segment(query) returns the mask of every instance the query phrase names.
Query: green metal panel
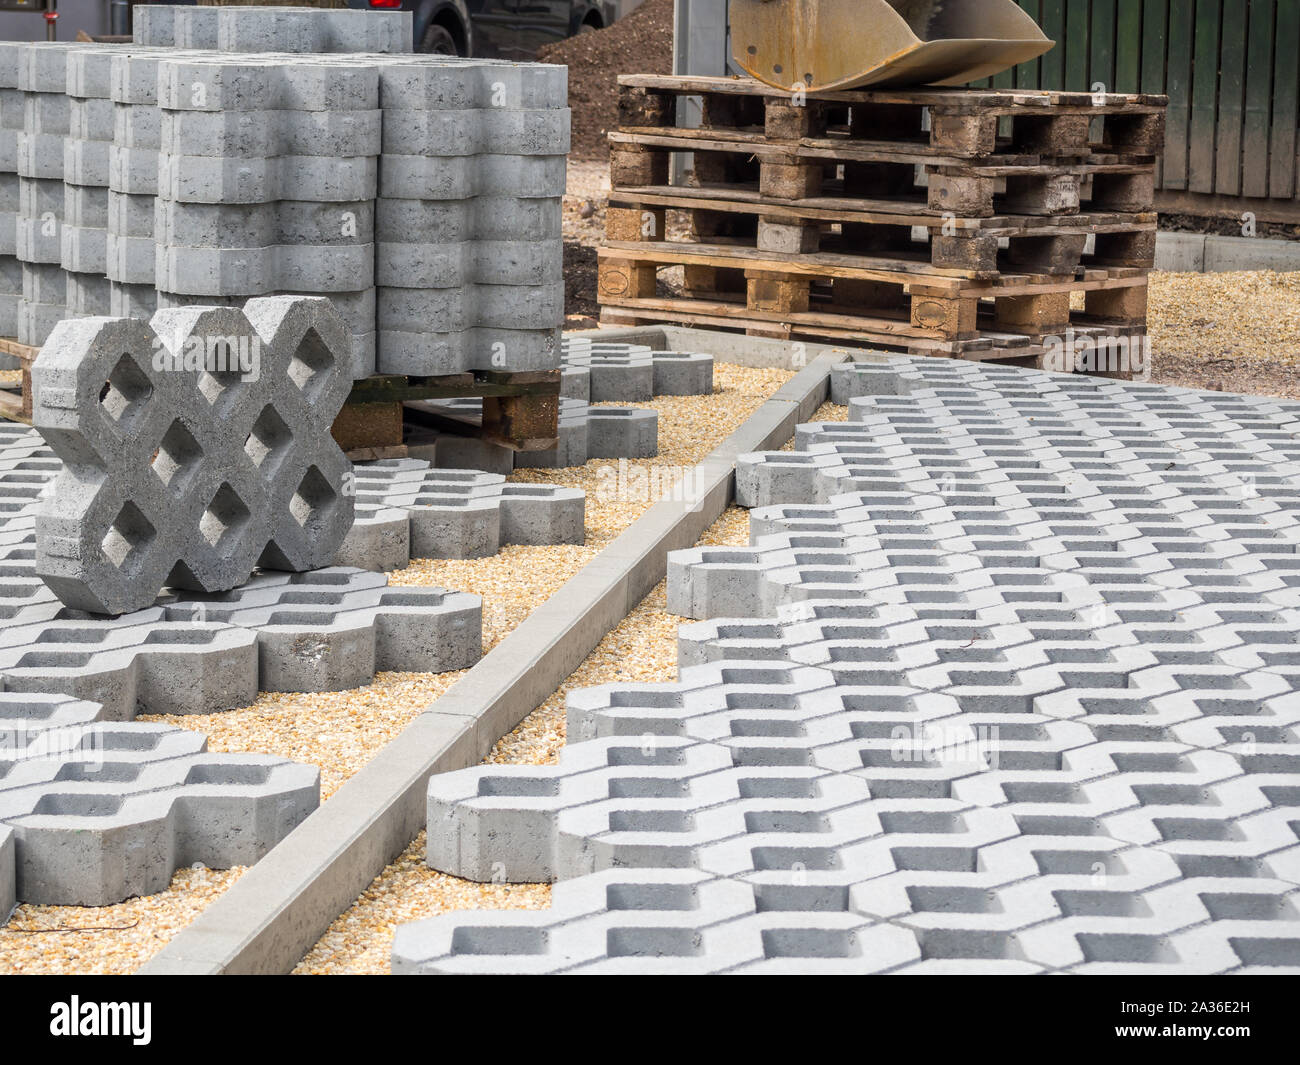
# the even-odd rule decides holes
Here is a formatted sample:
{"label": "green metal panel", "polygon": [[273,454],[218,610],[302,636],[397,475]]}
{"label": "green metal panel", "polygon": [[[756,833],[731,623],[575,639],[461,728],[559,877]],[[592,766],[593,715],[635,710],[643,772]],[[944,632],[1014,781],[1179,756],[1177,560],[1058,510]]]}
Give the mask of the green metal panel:
{"label": "green metal panel", "polygon": [[1142,6],[1141,51],[1141,72],[1140,91],[1144,93],[1160,94],[1166,92],[1166,54],[1168,38],[1169,12],[1169,0],[1145,0]]}
{"label": "green metal panel", "polygon": [[1141,57],[1143,0],[1118,0],[1115,18],[1115,71],[1114,80],[1116,92],[1133,93],[1140,91],[1140,65]]}
{"label": "green metal panel", "polygon": [[1214,164],[1220,34],[1222,11],[1221,0],[1196,0],[1196,16],[1188,154],[1188,191],[1211,194],[1214,190],[1215,168]]}
{"label": "green metal panel", "polygon": [[1057,45],[1044,56],[980,83],[1000,87],[1088,90],[1097,82],[1116,92],[1166,93],[1170,97],[1165,154],[1157,173],[1157,187],[1226,196],[1292,198],[1300,194],[1300,135],[1300,0],[1016,0]]}
{"label": "green metal panel", "polygon": [[1239,195],[1241,190],[1242,157],[1241,150],[1245,81],[1246,38],[1248,25],[1246,5],[1239,0],[1237,4],[1228,4],[1229,8],[1240,7],[1244,10],[1225,10],[1222,17],[1219,71],[1218,112],[1216,117],[1214,177],[1211,191],[1225,195]]}
{"label": "green metal panel", "polygon": [[1115,27],[1116,19],[1116,0],[1091,0],[1091,32],[1088,79],[1090,87],[1101,86],[1103,91],[1116,91],[1115,67],[1116,49]]}
{"label": "green metal panel", "polygon": [[1089,38],[1089,0],[1069,0],[1065,8],[1065,31],[1062,38],[1065,49],[1065,89],[1087,91],[1090,86],[1088,78]]}
{"label": "green metal panel", "polygon": [[1166,149],[1164,159],[1164,188],[1178,190],[1188,188],[1188,148],[1189,138],[1192,52],[1195,10],[1193,0],[1171,0],[1168,15],[1167,90],[1170,100],[1167,116]]}
{"label": "green metal panel", "polygon": [[1297,59],[1300,54],[1300,3],[1291,0],[1278,4],[1275,28],[1275,63],[1273,80],[1269,196],[1290,198],[1296,195],[1296,146],[1298,89]]}
{"label": "green metal panel", "polygon": [[[1141,48],[1141,69],[1140,92],[1159,94],[1166,91],[1166,58],[1169,16],[1168,0],[1145,0],[1142,11]],[[1162,158],[1157,164],[1155,181],[1158,188],[1164,187],[1164,162]]]}
{"label": "green metal panel", "polygon": [[1276,11],[1274,0],[1250,0],[1248,11],[1248,26],[1245,95],[1241,142],[1242,168],[1241,194],[1250,197],[1264,197],[1268,195],[1270,102],[1273,61],[1273,30]]}
{"label": "green metal panel", "polygon": [[[1041,70],[1040,65],[1040,58],[1036,58],[1015,68],[1015,87],[1025,89],[1036,89],[1040,87]],[[1029,15],[1041,24],[1041,0],[1018,0],[1019,4]]]}
{"label": "green metal panel", "polygon": [[1048,89],[1063,89],[1065,85],[1064,65],[1065,47],[1065,19],[1064,14],[1065,0],[1042,0],[1039,23],[1045,34],[1057,44],[1040,58],[1040,87]]}

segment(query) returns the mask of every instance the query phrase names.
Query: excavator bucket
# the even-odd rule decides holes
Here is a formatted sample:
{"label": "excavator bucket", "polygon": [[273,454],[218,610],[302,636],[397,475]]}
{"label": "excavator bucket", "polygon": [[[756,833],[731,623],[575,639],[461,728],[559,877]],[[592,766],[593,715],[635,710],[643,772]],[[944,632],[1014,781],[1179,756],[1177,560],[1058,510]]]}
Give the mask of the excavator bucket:
{"label": "excavator bucket", "polygon": [[1032,18],[1012,0],[731,0],[731,31],[734,59],[748,74],[772,86],[788,90],[801,85],[809,91],[827,91],[869,86],[959,85],[991,75],[1041,55],[1053,46]]}

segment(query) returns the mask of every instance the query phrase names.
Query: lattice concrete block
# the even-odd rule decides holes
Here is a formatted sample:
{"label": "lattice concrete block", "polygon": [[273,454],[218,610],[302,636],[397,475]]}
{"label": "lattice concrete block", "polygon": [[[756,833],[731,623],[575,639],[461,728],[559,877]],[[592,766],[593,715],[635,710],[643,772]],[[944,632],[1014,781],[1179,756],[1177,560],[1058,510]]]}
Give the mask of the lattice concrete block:
{"label": "lattice concrete block", "polygon": [[[161,312],[151,321],[91,319],[61,323],[33,368],[34,424],[68,466],[37,518],[37,571],[66,604],[95,612],[117,614],[150,605],[164,584],[216,592],[239,585],[257,565],[300,571],[328,565],[353,519],[352,499],[341,491],[349,465],[328,431],[349,390],[349,337],[332,308],[323,300],[275,297],[250,302],[244,312],[220,309]],[[193,368],[195,352],[214,352],[208,367]]]}
{"label": "lattice concrete block", "polygon": [[[433,469],[429,462],[407,459],[379,461],[355,467],[357,520],[338,552],[337,563],[382,571],[405,567],[411,558],[460,558],[492,556],[507,544],[534,545],[583,542],[585,535],[585,492],[558,486],[507,483],[503,476],[470,470]],[[393,526],[395,510],[407,529]]]}
{"label": "lattice concrete block", "polygon": [[208,755],[206,736],[157,724],[103,724],[96,704],[68,699],[0,693],[0,852],[0,912],[7,914],[14,900],[49,905],[107,905],[165,889],[177,868],[198,863],[218,869],[255,863],[319,805],[319,770],[266,755]]}

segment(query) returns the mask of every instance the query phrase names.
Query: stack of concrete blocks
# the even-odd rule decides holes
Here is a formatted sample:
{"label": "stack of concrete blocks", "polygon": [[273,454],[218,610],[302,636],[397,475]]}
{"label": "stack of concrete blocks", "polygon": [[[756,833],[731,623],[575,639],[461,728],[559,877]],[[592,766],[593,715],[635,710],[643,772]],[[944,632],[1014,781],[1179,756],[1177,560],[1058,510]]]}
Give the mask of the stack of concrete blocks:
{"label": "stack of concrete blocks", "polygon": [[110,286],[110,314],[117,317],[149,318],[157,308],[154,231],[162,116],[157,101],[158,66],[163,57],[175,54],[171,49],[133,47],[112,51],[110,94],[114,113],[113,141],[109,150],[108,224],[106,270]]}
{"label": "stack of concrete blocks", "polygon": [[410,53],[413,49],[411,16],[403,11],[304,8],[300,7],[203,7],[148,4],[133,12],[133,39],[136,44],[174,49],[207,49],[221,52],[340,53]]}
{"label": "stack of concrete blocks", "polygon": [[328,295],[353,334],[352,376],[357,379],[374,373],[374,205],[380,126],[377,68],[373,65],[313,58],[290,62],[266,54],[232,57],[184,56],[159,62],[158,100],[161,111],[161,145],[154,231],[156,282],[159,308],[230,303],[272,293]]}
{"label": "stack of concrete blocks", "polygon": [[[16,256],[16,237],[19,213],[18,143],[23,129],[24,109],[24,94],[18,86],[18,51],[20,46],[13,42],[0,42],[0,336],[11,337],[17,334],[18,310],[22,292],[22,267]],[[0,369],[12,369],[17,365],[12,356],[4,355],[0,357]]]}
{"label": "stack of concrete blocks", "polygon": [[69,317],[111,314],[110,283],[107,273],[107,245],[110,151],[114,137],[114,105],[110,95],[112,52],[106,49],[92,47],[68,50],[66,57],[66,88],[69,104],[69,130],[64,142],[64,224],[61,229],[61,264],[66,273],[66,304]]}
{"label": "stack of concrete blocks", "polygon": [[559,328],[563,317],[562,212],[569,134],[566,68],[549,65],[451,61],[424,57],[380,65],[383,136],[377,221],[376,274],[380,373],[421,375],[450,374],[469,370],[523,371],[556,369],[559,364]]}
{"label": "stack of concrete blocks", "polygon": [[24,94],[23,128],[17,142],[19,209],[16,233],[16,255],[22,265],[22,295],[18,308],[17,339],[22,343],[40,346],[58,321],[67,315],[67,284],[62,262],[62,231],[65,221],[64,142],[69,132],[71,102],[67,92],[67,53],[86,46],[54,43],[37,43],[17,46],[18,87]]}

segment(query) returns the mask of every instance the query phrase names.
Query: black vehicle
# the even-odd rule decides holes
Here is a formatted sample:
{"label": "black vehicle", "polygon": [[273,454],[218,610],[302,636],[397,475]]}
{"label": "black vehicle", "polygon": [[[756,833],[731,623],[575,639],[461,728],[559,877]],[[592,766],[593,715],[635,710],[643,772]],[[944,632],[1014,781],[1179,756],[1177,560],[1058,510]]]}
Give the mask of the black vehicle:
{"label": "black vehicle", "polygon": [[347,0],[352,8],[397,9],[413,11],[415,51],[454,56],[494,57],[518,60],[532,60],[540,47],[587,30],[603,28],[615,20],[619,4],[616,0]]}

